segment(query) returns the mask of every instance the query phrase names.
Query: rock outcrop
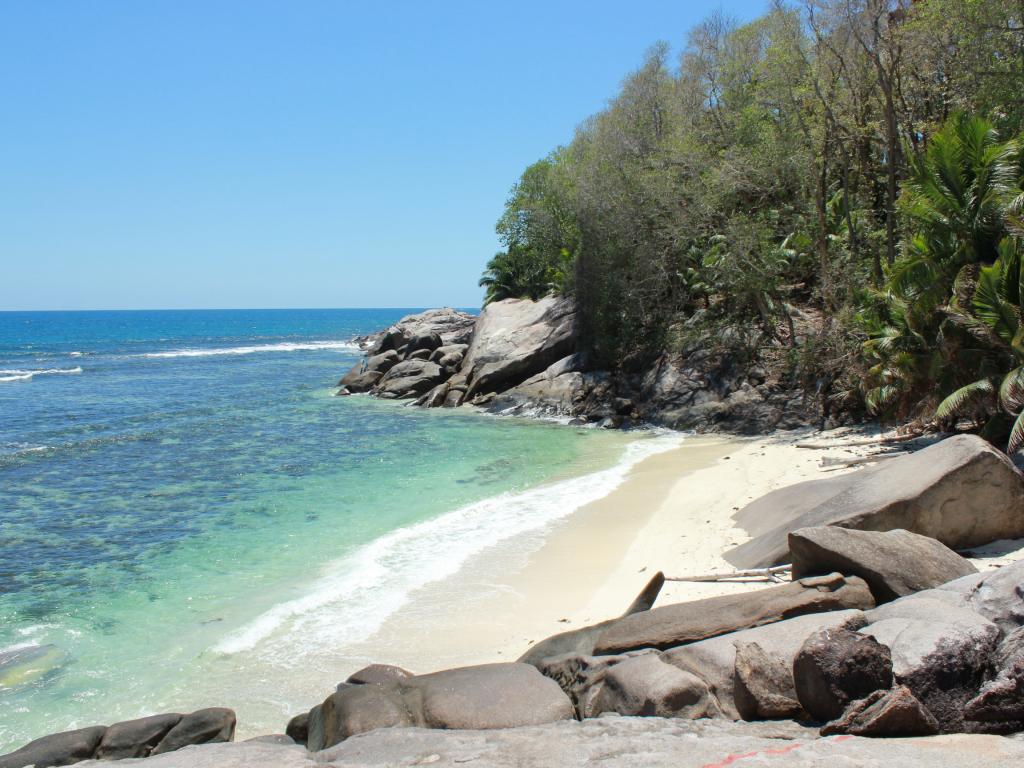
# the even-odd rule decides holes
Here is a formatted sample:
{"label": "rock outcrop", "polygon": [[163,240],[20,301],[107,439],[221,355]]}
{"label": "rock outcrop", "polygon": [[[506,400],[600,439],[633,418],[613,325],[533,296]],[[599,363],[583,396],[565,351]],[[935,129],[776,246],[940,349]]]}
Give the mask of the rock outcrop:
{"label": "rock outcrop", "polygon": [[938,586],[963,576],[977,573],[977,569],[968,561],[935,539],[901,530],[883,532],[854,530],[832,526],[797,529],[788,536],[788,544],[792,560],[794,578],[833,572],[859,576],[867,582],[877,602],[881,603]]}
{"label": "rock outcrop", "polygon": [[735,517],[755,538],[725,554],[728,561],[740,568],[764,567],[790,561],[788,533],[803,528],[831,525],[862,530],[885,531],[904,529],[933,538],[953,549],[962,549],[1001,539],[1024,537],[1024,477],[1004,455],[978,436],[959,435],[907,455],[844,476],[781,488],[754,502]]}

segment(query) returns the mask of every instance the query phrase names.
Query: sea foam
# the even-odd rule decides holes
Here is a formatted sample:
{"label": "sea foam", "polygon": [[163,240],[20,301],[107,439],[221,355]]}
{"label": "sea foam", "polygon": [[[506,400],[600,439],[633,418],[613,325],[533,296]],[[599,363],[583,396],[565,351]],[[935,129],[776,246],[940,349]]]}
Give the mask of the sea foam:
{"label": "sea foam", "polygon": [[167,358],[198,357],[228,355],[244,355],[256,353],[325,350],[349,350],[356,351],[360,348],[355,344],[350,342],[330,341],[314,341],[312,342],[285,342],[268,344],[218,348],[190,348],[157,352],[145,353],[137,356],[145,358]]}
{"label": "sea foam", "polygon": [[638,439],[627,446],[620,461],[612,468],[514,493],[506,493],[476,502],[432,519],[385,534],[329,567],[302,597],[279,604],[222,639],[212,650],[224,654],[254,652],[281,665],[301,664],[300,656],[366,640],[407,601],[413,590],[455,574],[467,561],[487,548],[517,536],[536,533],[594,501],[606,496],[622,483],[631,469],[645,458],[678,447],[685,437],[672,433]]}
{"label": "sea foam", "polygon": [[37,369],[33,370],[13,369],[0,369],[0,382],[28,381],[37,376],[59,374],[79,374],[84,371],[80,366],[75,368],[57,369]]}

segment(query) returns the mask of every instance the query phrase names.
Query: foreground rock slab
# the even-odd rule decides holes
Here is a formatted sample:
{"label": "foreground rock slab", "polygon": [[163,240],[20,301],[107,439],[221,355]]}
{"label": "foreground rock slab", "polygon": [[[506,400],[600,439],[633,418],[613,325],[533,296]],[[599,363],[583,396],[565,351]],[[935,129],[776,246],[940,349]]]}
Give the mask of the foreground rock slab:
{"label": "foreground rock slab", "polygon": [[[650,718],[608,717],[581,723],[572,721],[506,730],[480,731],[434,731],[418,729],[385,729],[357,736],[330,750],[310,755],[300,747],[251,742],[193,747],[138,763],[146,768],[396,768],[406,766],[505,768],[544,768],[585,765],[606,768],[716,768],[754,766],[873,768],[934,768],[939,765],[960,768],[1008,768],[1024,763],[1024,742],[997,736],[957,735],[924,738],[872,739],[852,736],[820,738],[815,730],[788,723],[735,723],[724,721],[685,721]],[[89,762],[82,768],[102,768],[105,763]]]}
{"label": "foreground rock slab", "polygon": [[998,540],[1024,537],[1024,477],[1006,457],[977,435],[958,435],[913,453],[847,475],[785,487],[760,498],[736,515],[737,523],[755,538],[725,554],[727,560],[738,568],[766,567],[789,561],[788,533],[801,528],[831,525],[862,530],[884,531],[903,529],[934,538],[953,549],[962,549]]}

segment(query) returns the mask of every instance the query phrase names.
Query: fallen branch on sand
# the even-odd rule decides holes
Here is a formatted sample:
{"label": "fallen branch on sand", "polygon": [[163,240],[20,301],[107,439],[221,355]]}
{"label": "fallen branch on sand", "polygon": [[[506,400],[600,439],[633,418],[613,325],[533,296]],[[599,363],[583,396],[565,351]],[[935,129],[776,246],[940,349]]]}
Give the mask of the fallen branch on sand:
{"label": "fallen branch on sand", "polygon": [[785,582],[781,575],[792,571],[792,565],[787,564],[768,568],[741,570],[730,573],[707,574],[694,576],[674,577],[665,577],[665,581],[688,582],[722,582],[740,579],[747,580],[760,580],[774,582]]}
{"label": "fallen branch on sand", "polygon": [[896,444],[913,440],[922,437],[922,433],[911,432],[907,434],[887,437],[882,437],[831,443],[796,443],[794,447],[802,449],[814,449],[819,450],[842,449],[853,447]]}

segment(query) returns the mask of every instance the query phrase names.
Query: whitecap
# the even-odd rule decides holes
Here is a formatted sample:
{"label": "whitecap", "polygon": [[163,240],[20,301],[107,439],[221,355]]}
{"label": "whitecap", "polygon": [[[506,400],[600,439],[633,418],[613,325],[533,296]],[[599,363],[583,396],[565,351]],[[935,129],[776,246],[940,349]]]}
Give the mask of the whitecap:
{"label": "whitecap", "polygon": [[332,349],[358,351],[359,347],[355,344],[350,342],[328,341],[314,341],[312,342],[285,342],[269,344],[219,348],[189,348],[147,353],[137,356],[147,358],[165,358],[198,357],[224,355],[242,355],[267,352],[284,352],[326,350]]}
{"label": "whitecap", "polygon": [[45,375],[64,374],[80,374],[84,370],[80,367],[61,369],[35,369],[31,370],[15,369],[0,369],[0,382],[28,381],[37,376]]}
{"label": "whitecap", "polygon": [[678,447],[686,437],[675,433],[639,439],[628,445],[620,462],[611,468],[517,492],[509,492],[468,505],[438,517],[388,533],[328,567],[303,596],[277,605],[216,643],[213,650],[227,655],[253,651],[284,665],[299,663],[294,649],[300,644],[305,654],[366,640],[384,624],[385,620],[405,604],[413,590],[455,574],[471,557],[507,539],[541,531],[586,505],[609,494],[624,481],[630,470],[645,458]]}

